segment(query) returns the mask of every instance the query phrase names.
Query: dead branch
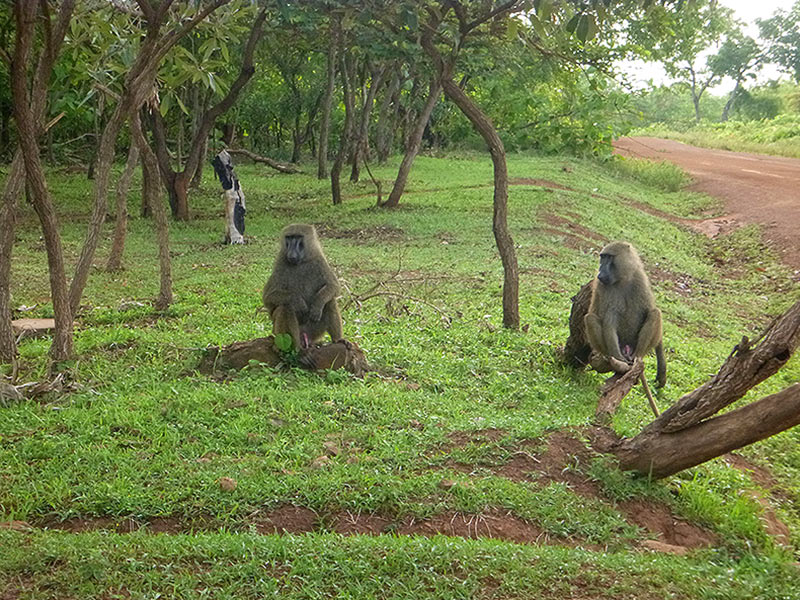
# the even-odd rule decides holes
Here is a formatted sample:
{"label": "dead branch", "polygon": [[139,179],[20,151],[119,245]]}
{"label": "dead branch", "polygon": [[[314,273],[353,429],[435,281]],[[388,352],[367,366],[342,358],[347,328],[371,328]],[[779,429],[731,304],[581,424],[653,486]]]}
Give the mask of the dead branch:
{"label": "dead branch", "polygon": [[248,150],[239,148],[239,149],[228,148],[227,151],[231,154],[238,154],[246,157],[255,162],[265,164],[282,173],[289,174],[297,174],[303,172],[298,166],[287,163],[282,163],[269,158],[258,155]]}
{"label": "dead branch", "polygon": [[637,359],[633,365],[629,365],[627,372],[618,372],[606,380],[601,389],[601,394],[597,406],[595,414],[595,418],[598,423],[606,424],[610,421],[611,417],[616,411],[624,397],[629,393],[639,380],[644,371],[644,364],[641,359]]}
{"label": "dead branch", "polygon": [[782,315],[771,323],[755,344],[744,338],[722,365],[718,372],[710,381],[684,396],[642,432],[675,432],[692,426],[713,415],[742,397],[753,387],[776,373],[789,359],[800,344],[800,300]]}

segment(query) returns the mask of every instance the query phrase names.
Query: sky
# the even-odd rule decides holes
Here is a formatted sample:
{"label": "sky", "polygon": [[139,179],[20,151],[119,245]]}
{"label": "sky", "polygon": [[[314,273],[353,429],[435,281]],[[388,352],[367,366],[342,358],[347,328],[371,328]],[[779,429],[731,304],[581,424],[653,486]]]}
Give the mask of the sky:
{"label": "sky", "polygon": [[[757,18],[769,18],[779,9],[789,10],[796,0],[718,0],[721,4],[734,10],[736,18],[745,24],[745,33],[753,37],[758,38],[758,29],[755,22]],[[642,61],[631,61],[624,64],[622,68],[631,82],[637,87],[642,87],[651,79],[657,84],[667,84],[671,81],[666,75],[662,67],[655,63],[646,63]],[[759,73],[758,82],[763,82],[780,77],[781,73],[773,65],[768,65]],[[720,95],[730,92],[734,86],[734,81],[726,80],[711,89],[712,93]]]}

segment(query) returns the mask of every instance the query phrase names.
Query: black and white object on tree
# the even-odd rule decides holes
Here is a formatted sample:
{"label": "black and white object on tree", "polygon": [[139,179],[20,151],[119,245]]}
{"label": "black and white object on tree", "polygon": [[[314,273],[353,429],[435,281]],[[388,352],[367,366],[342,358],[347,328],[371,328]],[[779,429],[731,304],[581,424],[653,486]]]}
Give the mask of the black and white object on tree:
{"label": "black and white object on tree", "polygon": [[235,174],[231,156],[226,150],[222,150],[214,158],[211,163],[222,186],[225,206],[225,243],[234,244],[244,244],[245,218],[246,210],[245,197],[240,185],[238,178]]}

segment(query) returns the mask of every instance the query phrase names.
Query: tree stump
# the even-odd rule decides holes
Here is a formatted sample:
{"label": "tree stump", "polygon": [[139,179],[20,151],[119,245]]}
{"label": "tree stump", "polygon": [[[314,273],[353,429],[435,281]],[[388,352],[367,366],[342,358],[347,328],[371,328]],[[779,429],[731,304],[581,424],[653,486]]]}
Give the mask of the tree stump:
{"label": "tree stump", "polygon": [[[272,335],[247,341],[237,342],[221,347],[209,347],[198,365],[199,372],[210,375],[216,371],[240,370],[254,361],[272,366],[284,364],[281,353],[276,346]],[[360,377],[370,369],[364,353],[355,343],[343,339],[333,343],[314,346],[300,353],[298,360],[299,366],[310,370],[331,369],[343,369]]]}
{"label": "tree stump", "polygon": [[570,333],[564,348],[564,358],[569,365],[575,368],[583,368],[589,363],[592,350],[589,344],[585,329],[584,318],[587,313],[591,299],[591,292],[592,280],[582,286],[578,293],[572,297],[572,306],[569,319],[569,325]]}
{"label": "tree stump", "polygon": [[24,338],[31,338],[40,337],[52,333],[55,327],[55,319],[25,318],[12,320],[12,329],[15,335]]}

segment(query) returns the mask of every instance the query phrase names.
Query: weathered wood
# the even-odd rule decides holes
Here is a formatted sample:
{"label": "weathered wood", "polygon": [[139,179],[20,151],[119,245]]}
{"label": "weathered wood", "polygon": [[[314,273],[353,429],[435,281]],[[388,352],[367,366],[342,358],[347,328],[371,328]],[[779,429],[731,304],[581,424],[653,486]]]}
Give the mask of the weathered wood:
{"label": "weathered wood", "polygon": [[643,432],[676,432],[690,427],[711,416],[744,396],[746,392],[778,371],[789,359],[800,344],[800,300],[771,324],[756,342],[751,342],[745,337],[734,349],[717,373],[710,381],[687,394],[646,428]]}
{"label": "weathered wood", "polygon": [[639,380],[644,370],[644,364],[641,359],[637,359],[634,364],[629,366],[627,372],[621,373],[615,373],[612,377],[608,378],[601,389],[601,395],[595,413],[595,418],[598,423],[607,424],[618,408],[622,400],[631,390]]}
{"label": "weathered wood", "polygon": [[[212,347],[207,349],[198,366],[200,372],[208,374],[218,371],[243,369],[254,361],[272,366],[283,364],[281,353],[275,345],[273,336],[238,342],[222,347]],[[298,360],[300,366],[311,370],[330,369],[344,369],[358,376],[362,376],[369,368],[365,354],[355,343],[343,339],[333,343],[315,346],[308,349],[301,354]]]}
{"label": "weathered wood", "polygon": [[297,166],[286,163],[281,163],[270,158],[258,155],[248,150],[239,148],[228,148],[227,150],[229,154],[240,155],[244,156],[255,162],[266,164],[279,172],[287,174],[292,174],[303,173]]}
{"label": "weathered wood", "polygon": [[35,318],[14,319],[11,323],[13,332],[16,337],[21,337],[27,338],[40,337],[52,333],[55,328],[55,319],[49,318],[42,319]]}
{"label": "weathered wood", "polygon": [[655,478],[663,478],[786,430],[800,423],[800,382],[788,388],[743,407],[676,432],[645,431],[631,439],[625,439],[610,450],[617,456],[621,469],[636,471],[643,475]]}

